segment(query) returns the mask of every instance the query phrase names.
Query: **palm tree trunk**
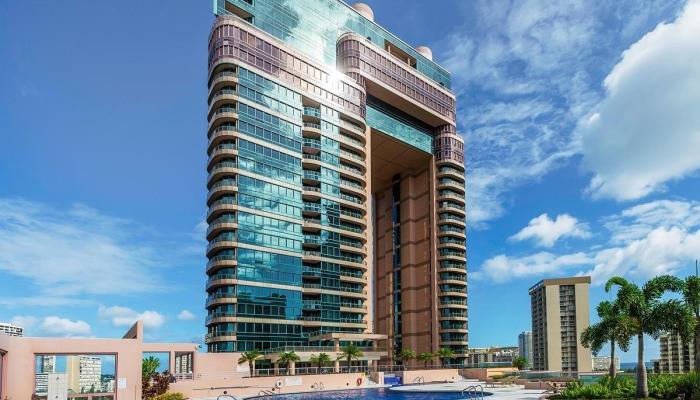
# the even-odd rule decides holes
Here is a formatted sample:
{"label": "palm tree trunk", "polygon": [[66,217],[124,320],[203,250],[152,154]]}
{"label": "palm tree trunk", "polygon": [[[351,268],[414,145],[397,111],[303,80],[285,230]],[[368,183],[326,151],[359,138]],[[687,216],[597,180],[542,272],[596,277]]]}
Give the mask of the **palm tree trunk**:
{"label": "palm tree trunk", "polygon": [[249,365],[250,375],[252,378],[254,375],[254,363],[251,361],[249,361]]}
{"label": "palm tree trunk", "polygon": [[609,376],[614,379],[616,377],[616,373],[615,352],[615,340],[611,338],[611,350],[610,355],[611,361],[609,369]]}
{"label": "palm tree trunk", "polygon": [[637,398],[648,398],[648,390],[647,375],[646,368],[644,362],[644,343],[643,332],[638,335],[638,360],[636,378],[637,376]]}
{"label": "palm tree trunk", "polygon": [[695,353],[695,364],[694,369],[696,372],[700,372],[700,323],[697,323],[695,329],[694,345]]}

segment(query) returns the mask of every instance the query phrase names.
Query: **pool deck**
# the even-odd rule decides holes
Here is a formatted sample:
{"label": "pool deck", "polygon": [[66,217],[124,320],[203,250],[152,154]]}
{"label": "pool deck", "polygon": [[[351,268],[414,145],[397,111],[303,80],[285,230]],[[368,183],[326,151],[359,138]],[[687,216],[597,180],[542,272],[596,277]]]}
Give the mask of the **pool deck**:
{"label": "pool deck", "polygon": [[460,392],[465,388],[472,385],[481,385],[485,391],[494,394],[485,398],[490,400],[509,399],[515,399],[532,400],[541,398],[544,394],[544,390],[529,390],[517,385],[507,386],[486,387],[484,382],[465,380],[451,383],[441,383],[418,385],[395,386],[390,389],[394,391],[415,392]]}

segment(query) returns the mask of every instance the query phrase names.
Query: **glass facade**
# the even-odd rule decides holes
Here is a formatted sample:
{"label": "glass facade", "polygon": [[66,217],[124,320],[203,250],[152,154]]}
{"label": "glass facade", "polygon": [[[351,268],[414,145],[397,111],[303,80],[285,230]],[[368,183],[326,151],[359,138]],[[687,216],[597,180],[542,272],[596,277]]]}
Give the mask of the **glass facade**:
{"label": "glass facade", "polygon": [[386,42],[404,52],[416,60],[415,69],[427,77],[449,89],[451,86],[450,73],[434,62],[426,58],[406,43],[374,22],[367,20],[346,4],[337,0],[214,0],[215,15],[225,15],[229,13],[232,5],[250,14],[249,20],[253,25],[285,42],[290,46],[302,52],[307,56],[330,67],[335,68],[336,62],[336,40],[346,32],[358,33],[383,47]]}
{"label": "glass facade", "polygon": [[[450,125],[454,118],[454,97],[449,93],[450,73],[339,0],[214,0],[214,12],[219,15],[209,39],[209,77],[207,213],[207,341],[209,352],[257,351],[272,352],[284,347],[329,345],[313,337],[328,333],[362,334],[370,331],[368,268],[372,268],[368,238],[372,222],[367,216],[370,205],[367,135],[377,131],[397,139],[422,152],[434,155],[436,147],[444,154],[444,176],[440,176],[438,196],[438,262],[451,268],[440,273],[440,304],[446,306],[433,318],[440,318],[444,329],[464,329],[466,338],[466,267],[464,245],[464,168],[453,160],[460,155],[453,127],[433,126],[395,105],[389,104],[372,95],[365,81],[375,79],[431,114],[431,122]],[[401,174],[392,182],[394,203],[392,213],[394,242],[392,272],[397,335],[392,345],[397,352],[402,346],[401,327],[414,325],[402,319],[411,312],[402,313],[400,197]],[[348,37],[350,31],[373,45]],[[445,332],[441,337],[453,337],[461,332]],[[353,73],[343,67],[357,68]]]}

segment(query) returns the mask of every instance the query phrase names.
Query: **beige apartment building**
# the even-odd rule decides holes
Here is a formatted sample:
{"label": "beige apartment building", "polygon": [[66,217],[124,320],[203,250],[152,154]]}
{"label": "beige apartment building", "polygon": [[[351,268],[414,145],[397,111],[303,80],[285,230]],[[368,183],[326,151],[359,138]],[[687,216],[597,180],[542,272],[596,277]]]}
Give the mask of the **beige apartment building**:
{"label": "beige apartment building", "polygon": [[686,373],[694,370],[695,366],[695,348],[693,339],[685,345],[679,335],[665,334],[659,337],[660,353],[660,357],[658,360],[658,365],[659,373]]}
{"label": "beige apartment building", "polygon": [[467,368],[482,368],[505,367],[511,367],[514,359],[520,355],[518,346],[510,346],[508,347],[470,348],[466,359],[464,365]]}
{"label": "beige apartment building", "polygon": [[419,352],[433,352],[444,346],[453,349],[458,362],[466,356],[468,346],[464,144],[456,129],[456,104],[449,73],[434,61],[427,47],[412,47],[376,23],[372,9],[362,2],[351,6],[339,0],[254,1],[217,0],[209,47],[207,223],[207,343],[209,352],[237,352],[258,349],[272,356],[285,349],[327,349],[353,342],[368,350],[380,339],[388,362],[404,347]]}
{"label": "beige apartment building", "polygon": [[589,372],[592,368],[592,356],[590,351],[579,344],[582,331],[590,325],[589,306],[589,295],[590,277],[572,277],[574,278],[546,279],[541,281],[529,289],[531,300],[532,324],[532,347],[533,359],[531,363],[532,370],[553,371],[560,371],[564,373]]}

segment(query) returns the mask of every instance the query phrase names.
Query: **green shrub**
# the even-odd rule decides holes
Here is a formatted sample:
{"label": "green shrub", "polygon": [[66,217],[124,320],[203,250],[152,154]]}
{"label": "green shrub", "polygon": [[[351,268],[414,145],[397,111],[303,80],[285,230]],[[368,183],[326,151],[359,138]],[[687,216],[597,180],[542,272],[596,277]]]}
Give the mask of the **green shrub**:
{"label": "green shrub", "polygon": [[153,400],[184,400],[185,398],[183,394],[178,392],[169,392],[171,393],[167,393],[159,395],[153,398]]}
{"label": "green shrub", "polygon": [[585,385],[578,381],[571,382],[567,384],[567,388],[563,390],[559,398],[570,399],[610,399],[633,398],[635,394],[635,382],[628,378],[618,378],[612,379],[609,377],[604,377],[599,382],[591,384]]}

